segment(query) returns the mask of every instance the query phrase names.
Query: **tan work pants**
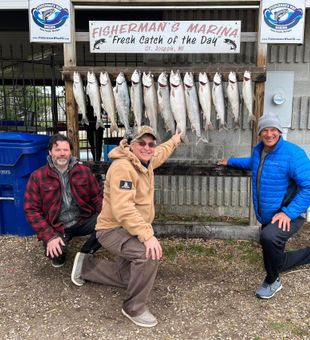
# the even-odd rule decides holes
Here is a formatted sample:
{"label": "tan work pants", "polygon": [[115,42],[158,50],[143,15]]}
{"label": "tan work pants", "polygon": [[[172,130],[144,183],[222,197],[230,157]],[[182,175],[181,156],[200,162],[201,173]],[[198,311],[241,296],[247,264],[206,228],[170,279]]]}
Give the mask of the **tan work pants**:
{"label": "tan work pants", "polygon": [[85,280],[118,287],[127,288],[126,297],[123,303],[123,308],[128,315],[135,316],[142,314],[147,308],[147,302],[154,283],[158,268],[158,261],[147,259],[145,255],[145,246],[135,237],[131,235],[123,228],[116,228],[114,229],[101,230],[97,232],[97,238],[103,247],[113,254],[119,256],[118,260],[114,262],[96,258],[92,255],[87,255],[84,260],[82,268],[81,277]]}

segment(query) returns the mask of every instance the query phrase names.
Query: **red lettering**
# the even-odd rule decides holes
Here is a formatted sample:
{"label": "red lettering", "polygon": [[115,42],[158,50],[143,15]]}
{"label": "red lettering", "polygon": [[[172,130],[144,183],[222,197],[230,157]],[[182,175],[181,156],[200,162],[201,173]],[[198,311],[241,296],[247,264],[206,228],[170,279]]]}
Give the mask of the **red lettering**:
{"label": "red lettering", "polygon": [[187,30],[187,32],[196,32],[198,28],[198,24],[192,24],[194,23],[190,24]]}
{"label": "red lettering", "polygon": [[131,23],[133,24],[129,24],[128,31],[128,33],[132,32],[136,32],[137,30],[137,24],[135,23]]}

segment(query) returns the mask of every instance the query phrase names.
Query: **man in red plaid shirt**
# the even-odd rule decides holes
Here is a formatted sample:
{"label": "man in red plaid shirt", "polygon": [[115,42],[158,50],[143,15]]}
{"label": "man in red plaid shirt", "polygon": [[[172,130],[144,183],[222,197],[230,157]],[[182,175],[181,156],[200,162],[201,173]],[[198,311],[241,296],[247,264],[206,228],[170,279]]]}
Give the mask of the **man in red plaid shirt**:
{"label": "man in red plaid shirt", "polygon": [[74,236],[80,236],[91,235],[82,247],[81,252],[86,253],[93,253],[101,247],[100,243],[96,240],[95,227],[98,213],[101,211],[102,203],[102,193],[98,183],[91,171],[87,166],[81,164],[71,153],[73,147],[71,142],[65,135],[57,134],[50,138],[48,149],[49,150],[48,163],[31,174],[25,192],[24,207],[26,218],[36,232],[39,240],[42,240],[46,256],[50,258],[54,267],[61,267],[65,262],[68,243]]}

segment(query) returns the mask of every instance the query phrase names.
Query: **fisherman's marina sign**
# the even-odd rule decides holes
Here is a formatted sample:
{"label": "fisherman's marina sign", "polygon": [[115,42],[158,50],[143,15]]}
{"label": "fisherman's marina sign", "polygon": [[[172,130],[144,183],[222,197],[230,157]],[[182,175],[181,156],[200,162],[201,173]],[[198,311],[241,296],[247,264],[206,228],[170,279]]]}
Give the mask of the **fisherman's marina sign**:
{"label": "fisherman's marina sign", "polygon": [[92,53],[240,53],[241,21],[89,21],[89,29],[90,51]]}

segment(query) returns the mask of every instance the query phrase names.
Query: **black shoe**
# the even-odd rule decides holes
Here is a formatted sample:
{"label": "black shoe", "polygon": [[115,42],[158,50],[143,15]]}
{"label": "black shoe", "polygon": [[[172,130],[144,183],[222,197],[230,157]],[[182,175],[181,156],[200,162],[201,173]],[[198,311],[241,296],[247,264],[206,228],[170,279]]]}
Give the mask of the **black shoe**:
{"label": "black shoe", "polygon": [[62,267],[65,263],[65,257],[63,256],[58,256],[60,257],[55,257],[51,259],[51,263],[53,267],[57,268]]}

